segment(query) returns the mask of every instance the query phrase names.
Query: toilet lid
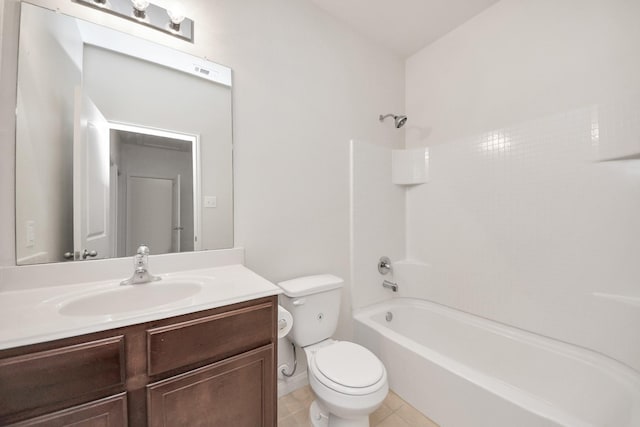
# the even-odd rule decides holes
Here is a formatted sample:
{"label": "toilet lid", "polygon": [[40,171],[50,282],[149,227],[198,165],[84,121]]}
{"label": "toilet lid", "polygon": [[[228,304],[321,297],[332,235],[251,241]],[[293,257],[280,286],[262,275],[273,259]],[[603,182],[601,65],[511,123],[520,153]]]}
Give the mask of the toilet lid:
{"label": "toilet lid", "polygon": [[358,388],[368,387],[376,383],[382,379],[384,372],[384,367],[378,358],[371,352],[365,348],[357,344],[345,341],[341,341],[321,349],[316,354],[314,358],[314,362],[319,371],[330,380],[336,383],[347,387]]}

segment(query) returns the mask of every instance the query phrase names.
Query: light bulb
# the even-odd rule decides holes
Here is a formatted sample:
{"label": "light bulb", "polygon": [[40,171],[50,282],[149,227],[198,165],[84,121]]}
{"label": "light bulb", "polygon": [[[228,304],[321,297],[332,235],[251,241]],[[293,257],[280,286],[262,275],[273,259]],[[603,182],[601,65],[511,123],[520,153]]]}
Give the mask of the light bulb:
{"label": "light bulb", "polygon": [[147,0],[132,0],[132,2],[134,9],[138,11],[143,12],[146,10],[149,5],[149,1]]}
{"label": "light bulb", "polygon": [[146,19],[146,15],[145,11],[149,5],[149,1],[147,0],[132,0],[133,8],[133,14],[136,18],[140,20],[144,20]]}
{"label": "light bulb", "polygon": [[183,6],[179,3],[174,3],[172,7],[170,7],[167,11],[170,21],[170,27],[175,31],[180,31],[180,24],[185,20],[185,14]]}

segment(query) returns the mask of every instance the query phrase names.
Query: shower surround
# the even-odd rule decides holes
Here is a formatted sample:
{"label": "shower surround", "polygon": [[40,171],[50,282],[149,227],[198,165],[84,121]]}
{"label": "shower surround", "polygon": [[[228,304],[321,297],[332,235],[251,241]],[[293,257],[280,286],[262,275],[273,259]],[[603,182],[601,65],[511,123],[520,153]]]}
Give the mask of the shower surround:
{"label": "shower surround", "polygon": [[[591,354],[620,365],[635,382],[640,374],[640,197],[640,59],[640,3],[622,0],[546,2],[503,0],[409,58],[406,65],[406,113],[410,120],[403,128],[407,149],[429,147],[429,181],[421,185],[399,187],[391,184],[390,150],[360,142],[352,144],[351,211],[352,298],[355,311],[398,297],[423,300],[501,324],[551,343]],[[640,405],[637,390],[630,393],[605,392],[598,398],[604,412],[617,413],[633,426],[638,413],[626,418],[617,408],[629,404],[635,409]],[[402,391],[414,388],[419,367],[406,364],[390,370],[390,384],[404,398],[422,406]],[[384,360],[410,358],[409,345],[404,348],[374,336],[375,352]],[[448,356],[466,366],[478,366],[479,349]],[[389,276],[380,276],[374,266],[381,255],[388,255],[396,267]],[[422,379],[417,395],[426,400],[438,381]],[[515,359],[515,366],[524,375],[522,385],[537,378]],[[381,287],[383,278],[399,283],[397,295]],[[613,418],[582,419],[588,425],[609,425]],[[427,332],[433,322],[416,318],[414,327]],[[526,391],[544,399],[544,383],[541,388],[522,387]],[[596,386],[577,387],[587,394],[603,392]],[[564,371],[549,358],[547,373]],[[493,343],[480,340],[480,349],[495,350]],[[556,418],[560,426],[575,424]]]}
{"label": "shower surround", "polygon": [[399,288],[409,294],[562,341],[592,349],[640,371],[640,231],[640,56],[631,53],[640,51],[640,3],[621,0],[544,2],[503,0],[413,56],[407,62],[406,114],[412,119],[406,130],[406,148],[429,146],[430,183],[406,190],[406,256],[424,263],[423,278]]}

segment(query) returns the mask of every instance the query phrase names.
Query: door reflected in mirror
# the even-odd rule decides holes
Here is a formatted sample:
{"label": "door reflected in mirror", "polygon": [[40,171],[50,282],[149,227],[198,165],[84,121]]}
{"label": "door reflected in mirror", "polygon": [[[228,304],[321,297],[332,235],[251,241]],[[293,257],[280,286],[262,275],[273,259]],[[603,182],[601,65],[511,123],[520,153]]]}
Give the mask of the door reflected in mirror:
{"label": "door reflected in mirror", "polygon": [[16,139],[16,241],[17,265],[130,256],[140,244],[147,244],[153,254],[233,247],[231,70],[227,67],[84,21],[24,3],[21,12],[18,70]]}
{"label": "door reflected in mirror", "polygon": [[199,250],[199,214],[200,210],[198,182],[199,168],[199,142],[196,136],[129,127],[122,128],[112,128],[110,142],[110,178],[111,184],[110,199],[113,203],[115,214],[111,216],[113,230],[112,257],[133,256],[141,241],[161,253]]}

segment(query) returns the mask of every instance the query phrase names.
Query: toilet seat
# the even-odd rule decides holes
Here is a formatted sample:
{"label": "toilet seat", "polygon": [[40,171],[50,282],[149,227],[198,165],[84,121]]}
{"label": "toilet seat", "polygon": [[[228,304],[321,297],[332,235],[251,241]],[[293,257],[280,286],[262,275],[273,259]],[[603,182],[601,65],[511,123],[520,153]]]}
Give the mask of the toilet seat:
{"label": "toilet seat", "polygon": [[321,348],[315,351],[310,366],[311,372],[320,383],[335,391],[350,395],[364,395],[374,393],[386,383],[386,371],[381,361],[369,350],[357,344],[346,341],[340,341]]}

